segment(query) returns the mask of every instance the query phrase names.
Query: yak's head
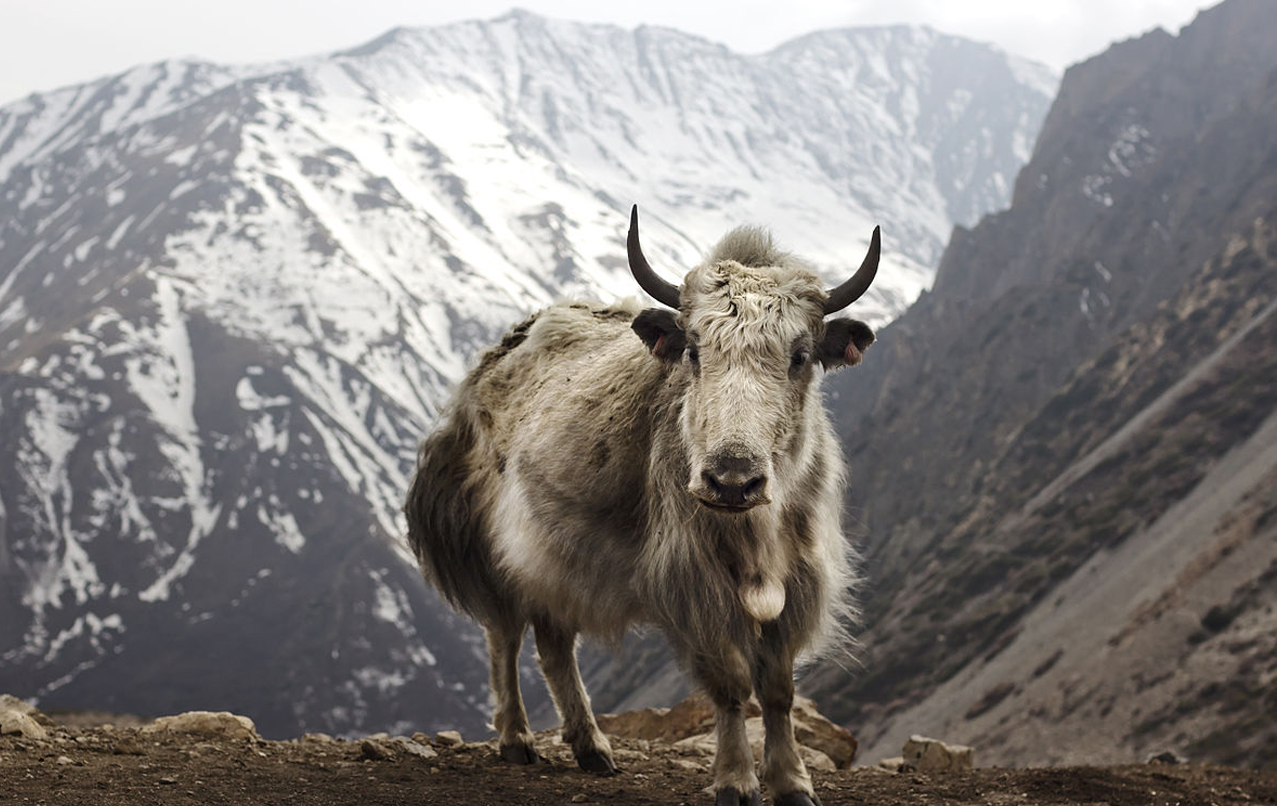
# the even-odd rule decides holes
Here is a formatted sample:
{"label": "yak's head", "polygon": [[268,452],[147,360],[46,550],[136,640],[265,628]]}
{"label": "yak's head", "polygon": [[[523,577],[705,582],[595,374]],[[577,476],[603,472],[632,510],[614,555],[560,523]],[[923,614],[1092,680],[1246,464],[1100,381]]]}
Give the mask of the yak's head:
{"label": "yak's head", "polygon": [[658,360],[680,364],[688,379],[680,424],[689,460],[688,491],[710,509],[737,513],[771,502],[772,490],[789,481],[776,475],[794,467],[807,447],[807,430],[821,401],[813,380],[817,363],[826,370],[857,364],[875,337],[864,322],[843,318],[826,321],[825,317],[846,307],[865,292],[874,278],[880,253],[880,235],[875,227],[868,254],[857,272],[843,284],[827,292],[813,272],[793,256],[777,251],[766,231],[743,227],[728,233],[702,264],[688,272],[680,289],[656,276],[639,247],[637,207],[633,208],[628,242],[630,267],[642,288],[667,307],[643,310],[632,326]]}

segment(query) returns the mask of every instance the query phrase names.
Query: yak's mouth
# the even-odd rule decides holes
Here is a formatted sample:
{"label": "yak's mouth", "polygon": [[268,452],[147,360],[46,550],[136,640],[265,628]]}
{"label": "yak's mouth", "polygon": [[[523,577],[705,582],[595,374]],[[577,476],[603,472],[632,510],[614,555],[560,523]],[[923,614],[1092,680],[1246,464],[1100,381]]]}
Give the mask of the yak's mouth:
{"label": "yak's mouth", "polygon": [[718,502],[714,502],[698,496],[697,499],[699,503],[709,509],[720,512],[733,513],[743,513],[753,508],[758,503],[749,503],[738,505],[731,505]]}

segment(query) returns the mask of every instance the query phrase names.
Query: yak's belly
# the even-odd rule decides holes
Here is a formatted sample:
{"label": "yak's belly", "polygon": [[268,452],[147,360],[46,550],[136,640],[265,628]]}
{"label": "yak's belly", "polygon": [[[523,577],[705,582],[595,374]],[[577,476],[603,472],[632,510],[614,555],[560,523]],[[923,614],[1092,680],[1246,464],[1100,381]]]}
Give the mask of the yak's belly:
{"label": "yak's belly", "polygon": [[587,633],[617,638],[628,626],[642,619],[641,607],[634,589],[640,539],[634,505],[607,498],[588,498],[563,489],[535,473],[507,472],[497,503],[493,535],[499,567],[517,587],[524,601]]}

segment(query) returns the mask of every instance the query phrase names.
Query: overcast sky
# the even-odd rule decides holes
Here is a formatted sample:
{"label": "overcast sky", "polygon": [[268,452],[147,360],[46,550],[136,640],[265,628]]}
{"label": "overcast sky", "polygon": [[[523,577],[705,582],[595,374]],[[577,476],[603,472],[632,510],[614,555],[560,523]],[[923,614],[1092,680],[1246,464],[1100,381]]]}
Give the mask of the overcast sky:
{"label": "overcast sky", "polygon": [[[266,0],[65,0],[0,0],[0,104],[34,92],[85,81],[141,64],[181,56],[231,63],[275,60],[352,47],[398,25],[423,26],[470,18],[492,18],[511,8],[510,0],[471,0],[467,3],[413,0],[320,0],[281,2]],[[519,5],[546,16],[623,25],[656,24],[700,34],[742,52],[761,52],[795,36],[822,28],[906,22],[925,24],[938,30],[998,44],[1008,51],[1044,62],[1058,70],[1098,52],[1113,41],[1136,36],[1160,25],[1174,34],[1212,0],[836,0],[736,0],[730,3],[692,3],[685,0],[647,0],[637,3],[599,3],[595,0],[530,0]]]}

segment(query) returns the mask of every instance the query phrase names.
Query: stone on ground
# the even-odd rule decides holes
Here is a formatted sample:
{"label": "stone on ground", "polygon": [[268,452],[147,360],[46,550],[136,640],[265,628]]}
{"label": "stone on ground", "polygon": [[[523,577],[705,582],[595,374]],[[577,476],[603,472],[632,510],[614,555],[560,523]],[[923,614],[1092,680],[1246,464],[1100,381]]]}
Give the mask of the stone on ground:
{"label": "stone on ground", "polygon": [[943,772],[973,769],[974,751],[970,746],[950,745],[942,741],[914,735],[905,744],[902,751],[904,762],[903,769],[927,773],[934,772]]}
{"label": "stone on ground", "polygon": [[48,718],[27,702],[4,693],[0,698],[0,735],[16,735],[35,740],[45,740],[49,738],[45,726],[54,724]]}
{"label": "stone on ground", "polygon": [[250,718],[225,712],[192,711],[176,715],[161,717],[141,729],[143,733],[183,733],[196,734],[213,738],[225,738],[235,740],[262,740]]}

